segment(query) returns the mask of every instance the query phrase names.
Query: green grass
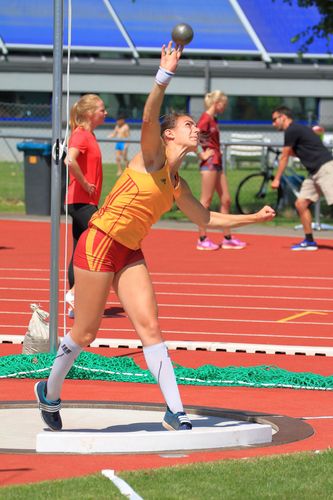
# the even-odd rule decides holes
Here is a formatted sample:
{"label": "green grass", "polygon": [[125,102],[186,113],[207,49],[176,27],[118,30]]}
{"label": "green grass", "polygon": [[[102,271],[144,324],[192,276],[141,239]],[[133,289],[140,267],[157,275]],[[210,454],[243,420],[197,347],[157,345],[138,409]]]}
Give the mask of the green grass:
{"label": "green grass", "polygon": [[[1,178],[0,189],[0,213],[25,214],[24,193],[24,174],[23,165],[10,162],[0,162],[0,174]],[[230,191],[233,203],[231,212],[236,213],[234,202],[235,193],[240,180],[249,174],[258,170],[258,167],[252,165],[241,169],[228,170],[228,179]],[[186,168],[181,170],[181,174],[189,184],[194,195],[200,199],[200,187],[201,179],[196,162],[190,162]],[[113,164],[104,164],[104,177],[101,201],[103,201],[117,179],[116,174],[116,166]],[[288,207],[283,214],[278,215],[273,222],[267,224],[274,226],[288,225],[292,226],[299,223],[299,219],[293,207]],[[175,206],[161,218],[163,219],[180,220],[188,220]],[[329,222],[332,218],[332,210],[323,202],[321,206],[322,211],[321,222]],[[211,210],[219,210],[219,200],[215,193],[212,203]]]}
{"label": "green grass", "polygon": [[0,187],[0,212],[19,213],[24,213],[25,209],[24,198],[24,173],[22,165],[14,162],[0,162],[0,176],[1,180]]}
{"label": "green grass", "polygon": [[[289,500],[321,500],[333,498],[333,478],[331,473],[333,465],[333,453],[331,449],[321,453],[302,453],[242,460],[228,460],[198,464],[130,472],[124,472],[117,474],[122,478],[145,500],[201,500],[206,499],[215,500],[259,500],[264,499]],[[99,474],[66,480],[50,481],[29,485],[5,487],[0,490],[0,499],[33,500],[52,498],[59,500],[118,499],[124,498],[110,480]],[[72,464],[75,468],[75,457]]]}

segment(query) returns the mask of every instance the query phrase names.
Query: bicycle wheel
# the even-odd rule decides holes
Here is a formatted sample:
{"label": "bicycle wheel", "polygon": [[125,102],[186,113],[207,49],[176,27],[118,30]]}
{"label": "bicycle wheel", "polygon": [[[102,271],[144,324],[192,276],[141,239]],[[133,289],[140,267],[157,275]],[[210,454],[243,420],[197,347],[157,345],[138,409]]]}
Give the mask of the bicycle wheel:
{"label": "bicycle wheel", "polygon": [[255,173],[244,178],[240,183],[237,189],[235,200],[237,209],[239,213],[246,214],[257,212],[259,210],[265,205],[270,205],[275,210],[277,210],[280,190],[273,190],[270,186],[270,181],[264,173]]}

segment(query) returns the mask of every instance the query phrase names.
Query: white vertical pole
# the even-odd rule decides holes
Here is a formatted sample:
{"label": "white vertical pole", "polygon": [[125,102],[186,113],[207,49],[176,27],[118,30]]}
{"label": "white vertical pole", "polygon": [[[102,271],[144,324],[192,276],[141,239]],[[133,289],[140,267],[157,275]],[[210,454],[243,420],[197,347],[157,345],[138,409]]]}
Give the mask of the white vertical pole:
{"label": "white vertical pole", "polygon": [[57,350],[58,338],[58,308],[59,294],[58,290],[59,278],[59,243],[61,203],[61,151],[62,119],[62,67],[63,45],[63,0],[53,0],[54,20],[54,37],[53,60],[53,87],[52,110],[52,150],[51,173],[51,251],[50,274],[50,352],[54,354]]}

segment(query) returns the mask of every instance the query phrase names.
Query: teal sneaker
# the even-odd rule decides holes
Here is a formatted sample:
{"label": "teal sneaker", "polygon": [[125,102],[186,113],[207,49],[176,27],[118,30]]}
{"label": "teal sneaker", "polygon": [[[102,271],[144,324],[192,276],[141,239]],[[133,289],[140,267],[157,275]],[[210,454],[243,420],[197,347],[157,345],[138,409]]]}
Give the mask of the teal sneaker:
{"label": "teal sneaker", "polygon": [[314,241],[311,242],[306,240],[303,240],[303,241],[299,243],[292,246],[291,249],[291,250],[296,251],[314,251],[318,250],[318,246],[316,242]]}
{"label": "teal sneaker", "polygon": [[39,381],[34,385],[34,390],[41,414],[42,419],[49,428],[54,431],[60,431],[62,428],[62,422],[60,414],[61,404],[61,400],[59,399],[55,401],[50,401],[46,399],[47,387],[46,381]]}
{"label": "teal sneaker", "polygon": [[192,424],[185,412],[172,413],[168,406],[162,424],[165,429],[173,431],[174,430],[192,430]]}

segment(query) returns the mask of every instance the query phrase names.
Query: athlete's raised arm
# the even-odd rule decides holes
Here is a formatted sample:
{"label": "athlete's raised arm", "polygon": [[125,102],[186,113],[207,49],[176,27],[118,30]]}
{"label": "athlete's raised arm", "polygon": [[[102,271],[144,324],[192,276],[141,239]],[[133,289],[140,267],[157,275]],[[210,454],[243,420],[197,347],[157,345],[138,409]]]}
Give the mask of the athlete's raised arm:
{"label": "athlete's raised arm", "polygon": [[143,114],[141,134],[141,146],[144,162],[146,166],[152,165],[157,161],[164,161],[164,147],[161,140],[160,133],[160,126],[159,119],[163,100],[166,88],[177,68],[178,62],[181,56],[182,50],[182,46],[173,46],[171,40],[167,46],[163,45],[161,52],[160,66],[155,77],[155,82],[145,104]]}

